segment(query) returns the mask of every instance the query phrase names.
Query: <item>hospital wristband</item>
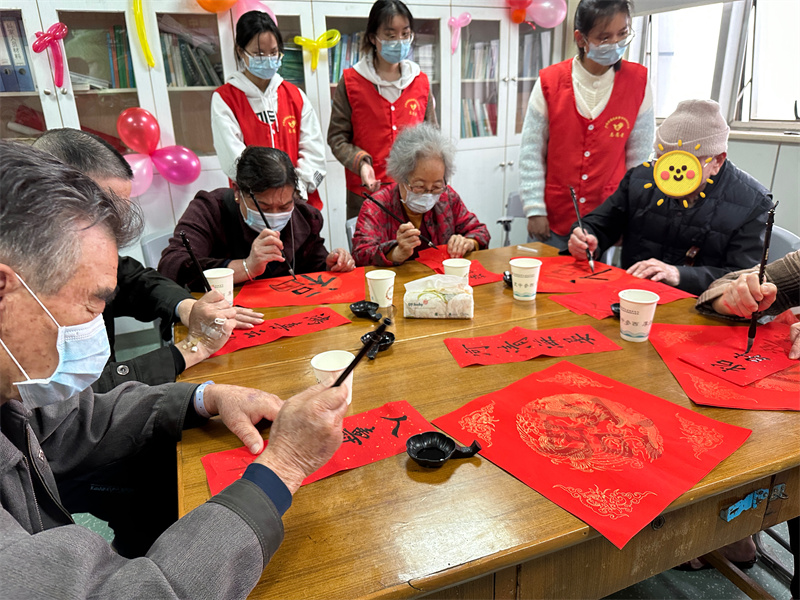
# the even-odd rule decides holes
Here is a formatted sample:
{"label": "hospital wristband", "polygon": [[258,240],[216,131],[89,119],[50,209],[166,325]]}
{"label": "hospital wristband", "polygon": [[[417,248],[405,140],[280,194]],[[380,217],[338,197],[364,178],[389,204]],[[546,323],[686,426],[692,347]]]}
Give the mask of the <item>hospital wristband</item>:
{"label": "hospital wristband", "polygon": [[214,383],[211,379],[201,384],[195,389],[194,396],[194,407],[197,414],[202,417],[208,419],[212,417],[212,416],[205,407],[203,397],[205,388],[209,385],[213,385]]}

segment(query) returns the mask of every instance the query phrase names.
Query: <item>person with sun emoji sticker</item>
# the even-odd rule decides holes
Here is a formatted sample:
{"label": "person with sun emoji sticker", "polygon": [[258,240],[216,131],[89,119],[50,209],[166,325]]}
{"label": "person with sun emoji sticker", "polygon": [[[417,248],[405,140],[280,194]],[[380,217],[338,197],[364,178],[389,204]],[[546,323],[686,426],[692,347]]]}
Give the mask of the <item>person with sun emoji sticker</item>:
{"label": "person with sun emoji sticker", "polygon": [[598,255],[622,238],[621,266],[634,276],[671,285],[693,294],[700,294],[716,279],[732,271],[750,267],[760,261],[767,213],[772,204],[771,196],[766,188],[727,159],[728,126],[716,102],[709,100],[687,100],[679,103],[677,108],[656,131],[656,160],[635,167],[627,172],[616,191],[597,208],[582,218],[586,234],[574,223],[568,245],[569,253],[579,260],[586,260],[586,250]]}

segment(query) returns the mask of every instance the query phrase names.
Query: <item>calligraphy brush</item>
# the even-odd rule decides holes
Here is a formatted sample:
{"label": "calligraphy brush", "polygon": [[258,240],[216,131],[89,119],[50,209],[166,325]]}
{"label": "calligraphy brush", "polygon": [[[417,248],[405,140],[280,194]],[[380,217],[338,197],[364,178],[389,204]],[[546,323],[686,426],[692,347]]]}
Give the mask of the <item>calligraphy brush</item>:
{"label": "calligraphy brush", "polygon": [[[768,259],[771,234],[774,222],[774,215],[778,202],[769,210],[766,227],[762,258],[759,270],[759,285],[764,282],[765,268]],[[748,339],[745,354],[749,353],[754,343],[756,330],[757,321],[760,315],[760,312],[754,312],[751,316],[751,320],[748,332]]]}
{"label": "calligraphy brush", "polygon": [[[573,187],[569,186],[570,191],[579,226],[586,236],[585,228],[583,226],[581,217],[575,192]],[[586,249],[586,253],[590,268],[593,274],[595,271],[595,267],[593,258],[591,253],[588,247]]]}
{"label": "calligraphy brush", "polygon": [[[263,211],[255,197],[252,191],[248,192],[265,224],[265,227],[270,228],[269,224]],[[290,274],[295,281],[296,279],[295,273],[291,265],[286,258],[285,252],[281,248],[280,252],[288,268]]]}
{"label": "calligraphy brush", "polygon": [[202,268],[191,247],[191,245],[184,231],[180,231],[179,234],[183,244],[186,249],[198,272],[203,283],[205,292],[210,292],[212,289],[204,273]]}
{"label": "calligraphy brush", "polygon": [[[401,219],[382,204],[376,200],[368,193],[364,191],[363,195],[366,199],[371,201],[378,206],[381,210],[401,224],[407,222]],[[419,238],[431,248],[436,248],[436,246],[426,237],[420,234]]]}
{"label": "calligraphy brush", "polygon": [[332,387],[337,387],[341,385],[357,365],[372,348],[374,344],[378,344],[388,325],[391,325],[391,320],[386,317],[383,322],[373,333],[373,335],[369,341],[363,345],[361,349],[355,357],[333,384]]}

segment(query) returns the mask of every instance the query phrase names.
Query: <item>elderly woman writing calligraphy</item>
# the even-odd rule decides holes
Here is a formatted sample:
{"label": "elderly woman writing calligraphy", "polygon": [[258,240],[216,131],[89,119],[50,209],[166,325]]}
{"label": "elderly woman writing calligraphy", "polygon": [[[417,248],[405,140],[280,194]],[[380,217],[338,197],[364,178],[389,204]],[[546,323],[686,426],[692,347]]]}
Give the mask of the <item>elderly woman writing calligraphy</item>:
{"label": "elderly woman writing calligraphy", "polygon": [[386,187],[374,195],[375,200],[404,222],[400,223],[372,202],[365,202],[360,211],[353,239],[353,256],[357,265],[394,266],[417,257],[422,237],[428,238],[436,245],[447,244],[447,250],[451,257],[461,257],[474,250],[488,248],[490,237],[487,228],[466,207],[458,194],[447,183],[453,171],[455,149],[451,141],[434,126],[425,123],[405,129],[396,139],[388,158],[387,171],[396,183]]}

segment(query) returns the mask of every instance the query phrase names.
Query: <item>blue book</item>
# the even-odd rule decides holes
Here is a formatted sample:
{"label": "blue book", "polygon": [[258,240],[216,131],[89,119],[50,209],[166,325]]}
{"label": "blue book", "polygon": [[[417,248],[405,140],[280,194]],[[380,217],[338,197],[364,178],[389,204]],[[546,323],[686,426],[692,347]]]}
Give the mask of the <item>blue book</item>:
{"label": "blue book", "polygon": [[11,60],[6,38],[4,31],[0,28],[0,56],[0,80],[2,83],[4,91],[11,92],[19,91],[19,86],[13,64]]}
{"label": "blue book", "polygon": [[8,47],[9,55],[14,68],[19,86],[19,91],[35,91],[35,87],[26,50],[26,40],[24,36],[24,31],[21,20],[14,16],[8,15],[2,17],[2,25]]}
{"label": "blue book", "polygon": [[113,51],[111,35],[109,32],[106,32],[107,44],[109,60],[110,70],[111,88],[117,88],[117,84],[114,70],[116,62],[114,59],[114,55]]}

